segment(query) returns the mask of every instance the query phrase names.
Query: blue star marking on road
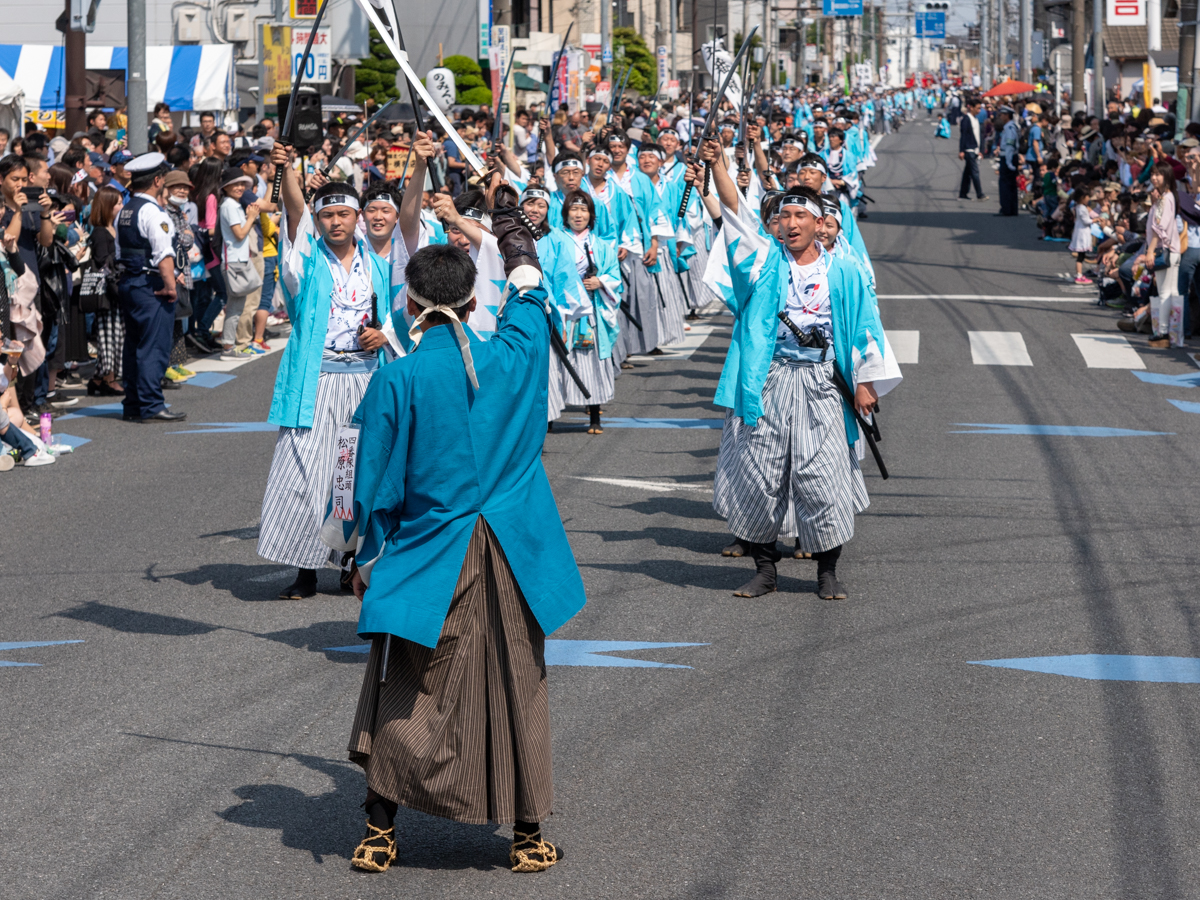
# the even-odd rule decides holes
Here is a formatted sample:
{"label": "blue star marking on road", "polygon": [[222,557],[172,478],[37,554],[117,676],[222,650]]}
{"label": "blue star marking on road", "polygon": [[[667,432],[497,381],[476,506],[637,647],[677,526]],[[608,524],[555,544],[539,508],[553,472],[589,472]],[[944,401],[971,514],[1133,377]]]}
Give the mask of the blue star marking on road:
{"label": "blue star marking on road", "polygon": [[[705,643],[562,640],[547,639],[545,643],[545,657],[547,666],[628,667],[691,669],[690,666],[614,656],[603,656],[598,654],[626,651],[684,647],[708,646]],[[371,644],[358,644],[346,646],[321,648],[327,651],[367,654]]]}
{"label": "blue star marking on road", "polygon": [[1163,683],[1200,683],[1200,658],[1156,656],[1095,654],[974,661],[969,664],[1012,669],[1091,680],[1132,681]]}
{"label": "blue star marking on road", "polygon": [[[0,652],[59,645],[83,643],[83,640],[70,640],[66,641],[45,641],[23,642],[0,642]],[[35,667],[41,665],[37,663],[0,660],[0,667]]]}
{"label": "blue star marking on road", "polygon": [[1119,428],[1088,426],[1068,426],[1016,424],[953,423],[956,427],[979,429],[974,431],[951,431],[950,434],[1021,435],[1058,436],[1106,437],[1151,436],[1168,436],[1175,433],[1143,431]]}
{"label": "blue star marking on road", "polygon": [[1165,385],[1182,388],[1194,388],[1200,385],[1200,372],[1192,372],[1179,375],[1170,375],[1132,370],[1132,374],[1145,383]]}

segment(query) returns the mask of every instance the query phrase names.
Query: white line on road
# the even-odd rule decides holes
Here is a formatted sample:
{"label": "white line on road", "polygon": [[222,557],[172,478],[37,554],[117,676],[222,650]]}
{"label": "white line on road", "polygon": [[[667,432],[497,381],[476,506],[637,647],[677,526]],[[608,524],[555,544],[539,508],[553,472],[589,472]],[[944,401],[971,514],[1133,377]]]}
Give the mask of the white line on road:
{"label": "white line on road", "polygon": [[972,331],[968,333],[974,365],[1029,366],[1033,365],[1020,332]]}
{"label": "white line on road", "polygon": [[1011,294],[876,294],[877,300],[1010,300],[1024,304],[1093,304],[1097,300],[1091,296],[1015,296]]}
{"label": "white line on road", "polygon": [[573,479],[616,486],[637,488],[657,492],[682,491],[690,491],[711,494],[712,490],[711,485],[699,485],[625,478],[596,477],[582,476],[571,476]]}
{"label": "white line on road", "polygon": [[694,324],[690,332],[686,332],[683,342],[675,345],[663,347],[662,355],[634,355],[629,358],[644,361],[674,359],[688,359],[705,341],[715,331],[715,326]]}
{"label": "white line on road", "polygon": [[886,338],[893,351],[896,362],[902,365],[918,364],[920,331],[886,331]]}
{"label": "white line on road", "polygon": [[1088,368],[1126,369],[1145,369],[1145,364],[1124,336],[1109,334],[1071,334],[1086,363]]}

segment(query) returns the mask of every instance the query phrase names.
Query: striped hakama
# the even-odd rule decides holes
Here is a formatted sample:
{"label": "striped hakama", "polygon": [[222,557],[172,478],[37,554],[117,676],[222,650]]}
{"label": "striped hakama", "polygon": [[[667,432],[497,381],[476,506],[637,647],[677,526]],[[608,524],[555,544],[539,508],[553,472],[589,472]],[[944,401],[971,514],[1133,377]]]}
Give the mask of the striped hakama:
{"label": "striped hakama", "polygon": [[391,636],[384,684],[380,684],[386,637],[376,636],[370,651],[349,747],[350,759],[364,768],[369,790],[405,807],[468,824],[542,822],[552,813],[553,790],[544,635],[522,595],[495,535],[481,515],[477,521],[440,637],[434,649]]}
{"label": "striped hakama", "polygon": [[716,292],[704,282],[704,274],[707,267],[710,251],[706,248],[704,230],[700,228],[696,234],[695,255],[688,259],[689,270],[682,276],[688,285],[687,299],[690,308],[697,309],[702,309],[715,300],[720,299]]}
{"label": "striped hakama", "polygon": [[631,310],[644,328],[641,332],[627,320],[623,321],[620,331],[621,359],[630,355],[647,353],[658,347],[661,342],[659,329],[661,304],[656,289],[653,276],[647,269],[638,255],[630,251],[620,265],[625,284],[625,298]]}
{"label": "striped hakama", "polygon": [[669,250],[664,245],[660,245],[658,260],[660,267],[660,272],[652,276],[664,302],[656,306],[659,317],[659,347],[667,346],[682,342],[685,336],[684,319],[687,309],[687,304],[680,281],[676,274]]}
{"label": "striped hakama", "polygon": [[328,562],[338,564],[342,554],[326,546],[319,537],[329,500],[336,454],[336,441],[339,428],[349,424],[366,390],[377,361],[374,353],[335,353],[326,349],[323,356],[314,408],[313,426],[309,428],[280,427],[263,502],[257,551],[260,556],[285,565],[314,569]]}
{"label": "striped hakama", "polygon": [[556,352],[552,349],[549,355],[548,365],[547,400],[547,421],[551,422],[561,417],[565,404],[562,387],[562,377],[564,373]]}
{"label": "striped hakama", "polygon": [[561,391],[566,406],[582,406],[603,404],[612,401],[614,390],[614,369],[609,361],[600,359],[598,350],[594,346],[589,349],[576,348],[569,351],[569,359],[592,397],[586,399],[575,382],[568,373],[556,354],[552,356],[552,362],[560,377]]}
{"label": "striped hakama", "polygon": [[810,363],[773,359],[763,391],[763,414],[752,428],[729,411],[722,436],[714,485],[714,509],[727,521],[734,536],[753,543],[770,543],[782,536],[798,536],[801,550],[815,554],[847,543],[854,535],[854,516],[870,504],[856,454],[847,442],[841,398],[831,380],[832,362]]}

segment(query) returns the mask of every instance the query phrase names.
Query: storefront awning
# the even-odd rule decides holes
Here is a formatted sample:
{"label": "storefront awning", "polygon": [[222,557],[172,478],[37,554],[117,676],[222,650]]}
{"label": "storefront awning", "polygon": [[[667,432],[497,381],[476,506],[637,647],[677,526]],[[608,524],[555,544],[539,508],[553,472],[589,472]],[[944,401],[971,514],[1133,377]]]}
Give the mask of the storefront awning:
{"label": "storefront awning", "polygon": [[[229,45],[188,45],[184,46],[152,46],[146,48],[147,112],[152,112],[155,104],[165,101],[174,111],[231,109],[237,106],[233,75],[233,48]],[[24,90],[26,108],[58,111],[64,108],[65,86],[64,47],[53,45],[0,45],[0,67]],[[127,69],[127,47],[87,46],[85,67],[89,69]]]}

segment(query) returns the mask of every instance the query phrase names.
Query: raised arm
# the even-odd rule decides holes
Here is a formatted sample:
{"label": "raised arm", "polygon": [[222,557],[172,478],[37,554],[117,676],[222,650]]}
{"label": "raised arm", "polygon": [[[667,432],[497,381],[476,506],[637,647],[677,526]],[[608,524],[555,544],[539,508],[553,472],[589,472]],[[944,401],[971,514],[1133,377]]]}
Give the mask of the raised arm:
{"label": "raised arm", "polygon": [[281,194],[287,222],[287,236],[290,244],[296,241],[297,229],[305,211],[305,203],[298,178],[292,164],[294,153],[293,148],[276,141],[271,152],[271,162],[277,167],[282,166],[283,174]]}
{"label": "raised arm", "polygon": [[722,205],[735,215],[738,213],[739,207],[738,201],[740,196],[737,187],[729,174],[725,164],[725,156],[718,140],[709,139],[703,142],[698,154],[701,161],[710,164],[712,171],[712,182]]}
{"label": "raised arm", "polygon": [[431,132],[415,132],[412,151],[415,158],[412,175],[405,190],[398,218],[398,223],[409,255],[415,254],[418,248],[420,228],[420,218],[426,173],[429,163],[435,152]]}

